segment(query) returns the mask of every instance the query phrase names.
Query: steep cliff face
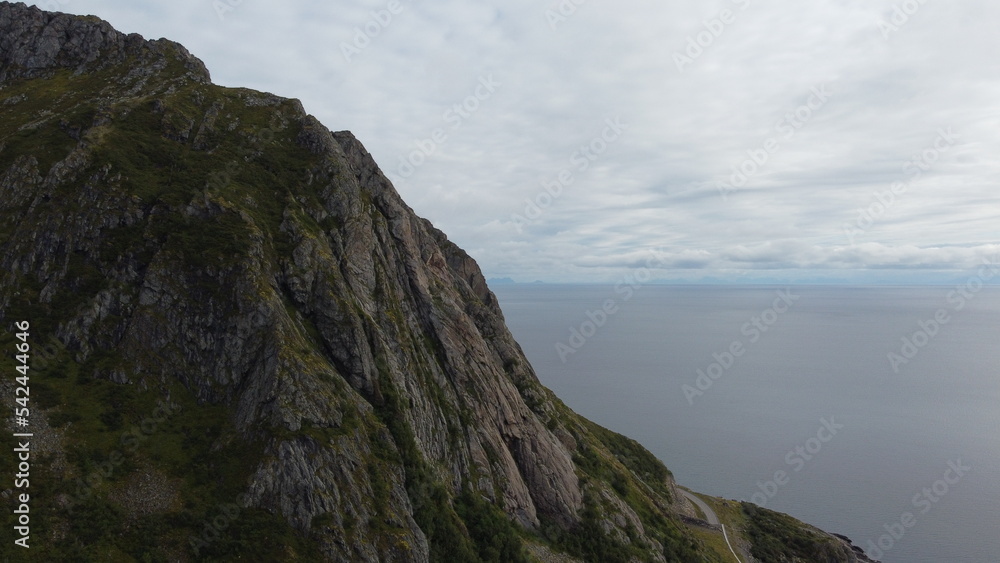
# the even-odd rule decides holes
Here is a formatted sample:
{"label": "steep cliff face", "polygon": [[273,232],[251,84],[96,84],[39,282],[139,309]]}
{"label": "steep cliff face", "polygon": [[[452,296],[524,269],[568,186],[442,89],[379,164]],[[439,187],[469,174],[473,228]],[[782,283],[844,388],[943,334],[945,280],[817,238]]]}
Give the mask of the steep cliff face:
{"label": "steep cliff face", "polygon": [[212,85],[204,65],[176,43],[123,35],[96,18],[69,16],[1,2],[0,19],[0,318],[5,330],[0,346],[13,348],[12,323],[29,320],[36,346],[34,423],[47,439],[37,479],[39,551],[52,557],[187,560],[236,556],[342,561],[514,560],[526,558],[522,543],[545,543],[594,560],[716,560],[716,555],[683,524],[669,472],[639,445],[578,417],[541,386],[508,329],[475,261],[405,205],[361,143],[350,132],[331,133],[292,99]]}

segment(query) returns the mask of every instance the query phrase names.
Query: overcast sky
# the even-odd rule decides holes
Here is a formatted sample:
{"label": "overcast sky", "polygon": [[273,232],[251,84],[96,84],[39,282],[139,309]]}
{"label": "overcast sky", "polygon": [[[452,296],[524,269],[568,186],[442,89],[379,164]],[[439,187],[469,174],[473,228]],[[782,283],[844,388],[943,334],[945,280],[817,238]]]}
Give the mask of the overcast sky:
{"label": "overcast sky", "polygon": [[307,110],[333,130],[351,130],[366,145],[406,201],[477,259],[487,275],[518,280],[614,282],[648,265],[660,279],[805,280],[820,277],[859,281],[924,279],[934,270],[959,279],[985,260],[1000,260],[997,187],[1000,182],[1000,4],[983,0],[644,1],[550,0],[265,2],[261,0],[163,0],[142,2],[51,0],[36,5],[72,13],[98,15],[122,31],[180,41],[207,64],[216,84],[248,87],[302,100]]}

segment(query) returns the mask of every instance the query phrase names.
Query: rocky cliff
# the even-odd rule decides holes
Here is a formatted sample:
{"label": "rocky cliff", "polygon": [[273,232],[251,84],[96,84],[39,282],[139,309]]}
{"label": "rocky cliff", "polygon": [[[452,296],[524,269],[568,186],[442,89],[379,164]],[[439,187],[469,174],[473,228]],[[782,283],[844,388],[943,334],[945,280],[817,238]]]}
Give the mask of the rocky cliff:
{"label": "rocky cliff", "polygon": [[[508,328],[476,262],[403,202],[360,142],[349,132],[333,133],[304,111],[299,102],[259,92],[214,86],[204,65],[177,43],[121,34],[97,18],[51,13],[0,1],[0,344],[6,358],[16,349],[16,322],[30,322],[32,429],[35,433],[31,555],[42,560],[163,560],[522,561],[559,551],[593,561],[725,561],[730,556],[715,543],[716,532],[688,523],[696,513],[677,493],[668,470],[639,445],[577,416],[540,384]],[[739,548],[746,553],[792,529],[831,561],[858,560],[844,542],[801,525],[754,526],[762,513],[730,504]],[[13,374],[16,364],[5,358],[2,373]],[[790,547],[788,561],[809,559]],[[4,553],[27,553],[4,545]]]}

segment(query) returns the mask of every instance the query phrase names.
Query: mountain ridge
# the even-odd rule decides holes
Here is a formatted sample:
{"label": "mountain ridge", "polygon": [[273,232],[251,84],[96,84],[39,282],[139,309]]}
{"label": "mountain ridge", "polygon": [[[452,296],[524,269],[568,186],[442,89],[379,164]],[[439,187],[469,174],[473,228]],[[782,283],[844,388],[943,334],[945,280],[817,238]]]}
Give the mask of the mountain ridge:
{"label": "mountain ridge", "polygon": [[[475,261],[404,203],[366,149],[350,132],[331,132],[294,100],[252,91],[214,86],[205,65],[178,43],[119,33],[100,19],[43,12],[20,3],[0,2],[0,264],[0,317],[7,327],[27,319],[53,350],[32,377],[37,403],[33,420],[49,438],[36,479],[42,494],[36,509],[41,557],[92,560],[110,553],[120,560],[222,560],[248,554],[281,560],[380,561],[529,560],[524,545],[545,545],[589,561],[724,561],[727,556],[685,521],[696,513],[678,493],[669,471],[639,444],[579,417],[541,385],[504,323],[502,311]],[[797,551],[778,539],[789,532],[832,561],[865,561],[834,536],[744,506],[729,515],[750,529],[740,542],[745,556],[762,545],[794,562]],[[176,414],[158,422],[150,438],[122,455],[121,431],[141,425],[164,403]],[[223,529],[207,535],[221,507],[235,514]],[[0,345],[11,347],[9,330]]]}

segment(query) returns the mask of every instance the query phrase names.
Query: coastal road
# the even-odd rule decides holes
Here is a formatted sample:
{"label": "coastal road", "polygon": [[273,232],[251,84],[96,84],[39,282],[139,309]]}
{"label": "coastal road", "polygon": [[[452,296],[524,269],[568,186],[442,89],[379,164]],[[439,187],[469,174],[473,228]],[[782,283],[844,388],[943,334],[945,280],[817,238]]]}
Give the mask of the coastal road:
{"label": "coastal road", "polygon": [[718,526],[721,528],[726,543],[737,562],[742,563],[742,561],[733,548],[726,533],[725,526],[721,524],[720,520],[714,511],[703,501],[695,495],[683,489],[679,489],[682,495],[698,507],[705,516],[705,520],[711,525]]}
{"label": "coastal road", "polygon": [[705,516],[705,520],[710,524],[715,526],[719,526],[721,525],[720,521],[714,511],[703,501],[695,495],[683,489],[679,489],[683,496],[693,503],[702,511]]}

